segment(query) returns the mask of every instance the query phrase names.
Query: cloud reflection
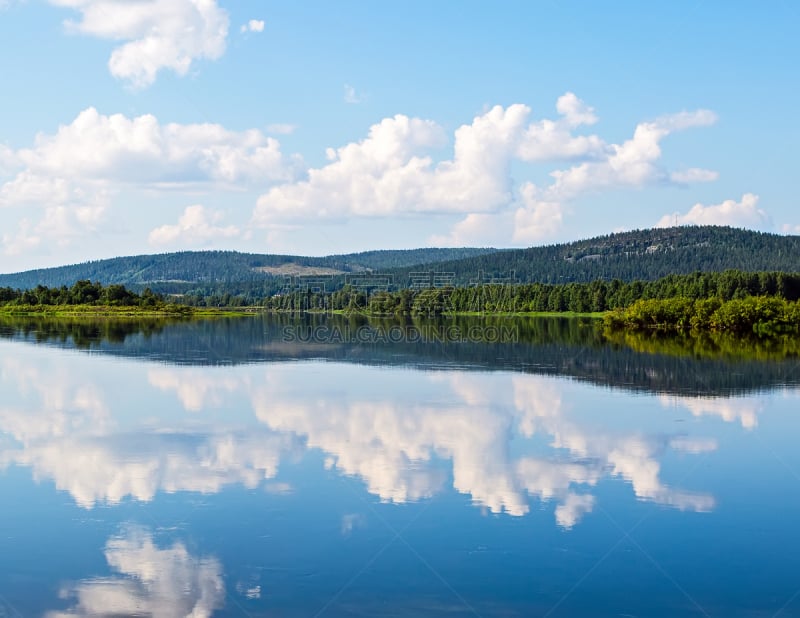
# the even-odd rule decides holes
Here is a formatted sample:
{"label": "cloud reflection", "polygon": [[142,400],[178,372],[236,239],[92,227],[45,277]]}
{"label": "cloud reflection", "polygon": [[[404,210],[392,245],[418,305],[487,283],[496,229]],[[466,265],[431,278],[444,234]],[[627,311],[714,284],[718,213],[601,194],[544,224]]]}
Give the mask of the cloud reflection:
{"label": "cloud reflection", "polygon": [[151,386],[164,391],[175,391],[184,408],[188,411],[198,411],[213,406],[221,406],[231,394],[236,392],[247,386],[247,380],[238,379],[228,375],[219,377],[208,375],[204,370],[185,370],[181,371],[160,368],[148,371],[148,381]]}
{"label": "cloud reflection", "polygon": [[281,461],[298,456],[303,452],[302,440],[289,434],[277,434],[262,427],[226,427],[220,424],[170,423],[152,424],[151,410],[147,411],[148,421],[132,427],[123,427],[120,419],[113,418],[109,404],[110,399],[98,385],[88,382],[80,368],[64,363],[52,368],[5,357],[0,365],[0,379],[3,391],[9,394],[16,392],[19,401],[11,406],[0,405],[0,431],[13,439],[10,443],[0,439],[0,469],[12,464],[30,467],[36,480],[52,480],[58,489],[67,491],[80,506],[90,508],[99,503],[116,504],[128,497],[149,502],[159,492],[190,491],[214,494],[227,485],[237,484],[252,488],[276,476]]}
{"label": "cloud reflection", "polygon": [[150,531],[132,525],[120,535],[110,538],[104,549],[106,561],[116,575],[89,579],[62,589],[61,597],[75,601],[66,611],[53,611],[46,614],[47,618],[117,616],[150,616],[154,618],[172,618],[178,616],[190,616],[194,618],[207,618],[223,605],[225,595],[221,563],[214,557],[194,557],[180,541],[165,548],[157,546]]}
{"label": "cloud reflection", "polygon": [[206,435],[186,433],[143,433],[58,439],[32,444],[22,449],[9,451],[0,457],[0,464],[11,463],[32,467],[37,479],[52,479],[58,489],[68,491],[80,506],[90,508],[99,503],[115,504],[127,497],[142,501],[151,501],[159,491],[170,493],[181,491],[217,493],[226,485],[240,484],[255,489],[262,481],[275,477],[281,459],[301,450],[300,440],[288,435],[277,435],[262,430],[243,434],[225,433]]}
{"label": "cloud reflection", "polygon": [[[687,456],[701,456],[718,448],[715,439],[675,432],[644,431],[639,420],[612,422],[617,416],[586,414],[586,401],[577,402],[565,383],[555,378],[500,372],[385,370],[350,364],[325,364],[332,375],[313,362],[241,367],[234,372],[212,368],[152,367],[123,377],[142,382],[149,395],[174,409],[175,396],[187,414],[160,418],[156,408],[126,424],[111,413],[110,398],[79,369],[63,362],[47,381],[35,362],[3,360],[2,387],[16,391],[22,403],[0,408],[0,432],[14,437],[11,445],[0,439],[0,467],[11,465],[29,466],[37,479],[51,480],[84,508],[129,498],[149,502],[160,492],[215,492],[234,484],[284,494],[293,488],[279,477],[280,464],[315,449],[324,454],[327,467],[362,481],[369,492],[387,502],[404,503],[430,498],[451,487],[490,512],[524,516],[536,501],[553,502],[556,524],[570,529],[595,508],[597,483],[614,476],[626,480],[637,498],[683,510],[710,511],[715,503],[713,496],[671,486],[662,479],[662,458],[672,450]],[[687,400],[680,403],[692,410],[726,410],[722,401]],[[719,413],[722,418],[748,426],[743,408],[737,413]],[[342,384],[349,379],[357,388]],[[215,408],[226,414],[213,416]]]}
{"label": "cloud reflection", "polygon": [[[442,490],[448,478],[437,461],[451,461],[453,487],[492,512],[520,516],[529,512],[530,498],[556,501],[556,523],[569,529],[594,508],[595,498],[585,491],[604,477],[619,476],[631,483],[636,497],[683,510],[710,511],[714,506],[713,496],[672,488],[660,480],[660,457],[671,448],[694,454],[716,449],[716,442],[680,436],[648,435],[636,431],[612,431],[571,420],[554,379],[528,375],[449,373],[423,375],[426,379],[449,392],[431,405],[419,405],[416,400],[329,398],[309,385],[301,398],[277,376],[268,376],[260,390],[253,392],[253,404],[258,418],[276,432],[296,434],[306,439],[309,447],[320,449],[329,455],[329,465],[346,474],[362,478],[370,492],[386,501],[403,502],[431,496]],[[547,437],[556,453],[549,456],[512,456],[510,444],[515,435]]]}
{"label": "cloud reflection", "polygon": [[760,400],[752,398],[693,397],[672,396],[660,395],[659,398],[663,406],[669,408],[680,406],[686,409],[695,417],[710,416],[715,416],[727,422],[739,422],[743,428],[751,430],[758,426],[758,416],[763,410],[763,404]]}

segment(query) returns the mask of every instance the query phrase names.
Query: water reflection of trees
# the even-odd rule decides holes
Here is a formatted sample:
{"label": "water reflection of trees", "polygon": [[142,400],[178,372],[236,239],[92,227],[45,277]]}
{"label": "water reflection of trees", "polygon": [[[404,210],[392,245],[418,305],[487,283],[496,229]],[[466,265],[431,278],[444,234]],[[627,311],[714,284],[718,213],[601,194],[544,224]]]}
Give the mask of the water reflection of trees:
{"label": "water reflection of trees", "polygon": [[321,359],[370,364],[427,367],[455,366],[467,369],[502,369],[548,375],[566,375],[600,385],[627,389],[710,396],[733,394],[796,383],[800,380],[800,340],[788,337],[764,339],[716,335],[667,337],[644,334],[604,335],[595,319],[516,317],[457,317],[434,320],[401,317],[378,319],[355,313],[342,315],[318,314],[269,314],[238,319],[170,321],[141,319],[123,320],[4,318],[0,321],[0,337],[93,349],[104,353],[181,364],[211,365],[310,359]]}
{"label": "water reflection of trees", "polygon": [[80,349],[89,349],[103,343],[122,344],[129,336],[136,335],[148,337],[160,332],[167,324],[175,322],[159,318],[131,318],[123,317],[107,318],[85,317],[61,317],[39,318],[35,317],[6,315],[0,317],[0,338],[21,339],[38,343],[50,343],[73,346]]}

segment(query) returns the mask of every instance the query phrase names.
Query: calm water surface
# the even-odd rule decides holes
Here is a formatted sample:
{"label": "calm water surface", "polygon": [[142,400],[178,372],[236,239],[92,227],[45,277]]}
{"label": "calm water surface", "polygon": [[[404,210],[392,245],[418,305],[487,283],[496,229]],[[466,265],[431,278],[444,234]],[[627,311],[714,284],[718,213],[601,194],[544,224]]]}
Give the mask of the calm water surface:
{"label": "calm water surface", "polygon": [[260,318],[179,324],[1,323],[0,331],[0,616],[718,616],[800,616],[800,472],[799,361],[743,361],[641,353],[606,344],[586,322],[528,321],[504,340],[483,323],[457,341],[351,336],[366,323],[328,320],[342,330],[311,330],[321,319]]}

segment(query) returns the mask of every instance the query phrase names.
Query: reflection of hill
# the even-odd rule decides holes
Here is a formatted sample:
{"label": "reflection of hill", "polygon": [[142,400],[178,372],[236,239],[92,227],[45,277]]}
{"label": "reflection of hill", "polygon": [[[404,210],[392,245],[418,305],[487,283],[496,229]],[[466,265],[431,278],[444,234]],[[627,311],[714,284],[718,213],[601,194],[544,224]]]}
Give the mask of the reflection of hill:
{"label": "reflection of hill", "polygon": [[437,321],[368,320],[362,316],[313,316],[265,315],[240,319],[206,320],[173,323],[151,321],[103,322],[21,319],[0,321],[0,337],[35,342],[47,342],[66,347],[90,347],[97,352],[184,365],[212,365],[311,359],[332,360],[364,364],[405,365],[426,368],[452,367],[486,370],[502,369],[547,375],[564,375],[609,387],[680,394],[727,395],[800,383],[800,365],[790,348],[788,358],[778,361],[779,350],[764,354],[754,348],[752,355],[739,346],[737,355],[715,355],[712,347],[705,356],[694,347],[644,344],[637,350],[624,343],[608,343],[590,320],[555,318],[461,318]]}

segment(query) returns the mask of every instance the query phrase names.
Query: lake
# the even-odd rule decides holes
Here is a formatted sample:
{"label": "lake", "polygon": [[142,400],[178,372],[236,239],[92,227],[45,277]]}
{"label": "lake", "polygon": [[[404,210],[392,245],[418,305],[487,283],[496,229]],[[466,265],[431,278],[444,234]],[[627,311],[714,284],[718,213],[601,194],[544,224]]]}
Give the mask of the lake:
{"label": "lake", "polygon": [[358,316],[264,316],[185,322],[0,319],[0,616],[678,616],[800,616],[800,416],[800,361],[792,354],[679,351],[669,345],[632,347],[605,340],[591,321],[575,319],[456,319],[433,321],[371,320]]}

